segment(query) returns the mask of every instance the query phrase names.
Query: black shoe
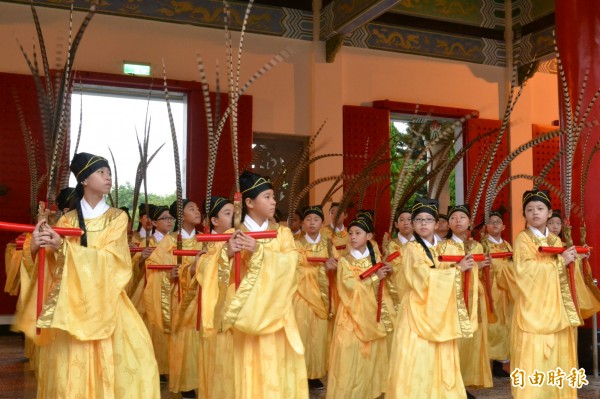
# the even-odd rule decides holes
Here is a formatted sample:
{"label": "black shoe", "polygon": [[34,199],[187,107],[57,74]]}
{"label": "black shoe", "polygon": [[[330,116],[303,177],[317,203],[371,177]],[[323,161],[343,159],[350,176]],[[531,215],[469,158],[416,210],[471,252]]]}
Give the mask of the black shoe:
{"label": "black shoe", "polygon": [[159,378],[160,384],[166,384],[168,382],[167,377],[166,375],[160,375]]}
{"label": "black shoe", "polygon": [[196,394],[194,390],[189,390],[191,391],[185,391],[181,392],[181,395],[182,399],[194,399],[196,398]]}
{"label": "black shoe", "polygon": [[309,390],[317,389],[321,389],[325,387],[324,386],[320,379],[308,379],[308,382]]}
{"label": "black shoe", "polygon": [[470,392],[466,390],[467,399],[476,399],[476,398],[473,394],[469,393]]}
{"label": "black shoe", "polygon": [[494,377],[501,378],[509,378],[510,374],[503,369],[503,365],[502,363],[497,361],[493,361],[492,364],[492,374]]}

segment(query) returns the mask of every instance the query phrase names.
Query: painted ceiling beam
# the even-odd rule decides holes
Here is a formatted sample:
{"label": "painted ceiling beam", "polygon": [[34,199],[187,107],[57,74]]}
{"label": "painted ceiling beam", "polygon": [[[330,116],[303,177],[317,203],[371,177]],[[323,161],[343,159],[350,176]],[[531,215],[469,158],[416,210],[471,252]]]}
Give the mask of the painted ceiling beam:
{"label": "painted ceiling beam", "polygon": [[343,44],[344,37],[349,35],[356,30],[384,13],[402,0],[335,0],[324,8],[321,13],[321,24],[324,28],[321,34],[321,40],[327,41],[326,49],[327,55],[327,62],[333,62],[335,56]]}

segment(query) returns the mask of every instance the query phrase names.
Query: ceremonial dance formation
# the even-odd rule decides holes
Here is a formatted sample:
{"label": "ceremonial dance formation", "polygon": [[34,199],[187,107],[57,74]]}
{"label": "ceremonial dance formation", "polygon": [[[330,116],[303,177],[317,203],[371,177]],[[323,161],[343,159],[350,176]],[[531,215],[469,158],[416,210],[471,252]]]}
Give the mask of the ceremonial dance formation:
{"label": "ceremonial dance formation", "polygon": [[[526,143],[499,160],[496,152],[510,123],[510,114],[522,90],[514,84],[501,129],[481,135],[490,148],[478,155],[478,170],[462,200],[440,210],[440,190],[434,190],[434,181],[445,181],[474,142],[453,153],[454,125],[427,142],[411,140],[400,171],[389,177],[391,211],[388,231],[376,231],[377,209],[364,209],[365,195],[379,177],[374,172],[378,166],[398,159],[387,141],[355,176],[344,173],[300,187],[299,175],[317,159],[312,138],[273,179],[239,163],[237,105],[240,97],[251,84],[292,54],[282,51],[241,86],[239,82],[242,44],[249,11],[243,21],[238,58],[234,63],[231,34],[225,25],[228,54],[228,105],[214,110],[202,61],[198,59],[208,131],[207,184],[205,198],[184,198],[179,153],[165,76],[165,111],[170,117],[175,164],[176,200],[168,204],[149,204],[147,167],[156,154],[149,151],[149,126],[138,140],[139,161],[131,213],[119,203],[113,177],[117,168],[103,157],[76,149],[70,163],[64,150],[68,127],[64,117],[73,83],[72,66],[82,34],[95,13],[93,5],[69,51],[59,91],[44,92],[44,85],[37,87],[48,101],[40,101],[45,136],[49,141],[45,201],[40,201],[37,182],[31,184],[32,212],[30,225],[0,221],[0,230],[15,232],[15,241],[6,247],[6,292],[19,296],[13,330],[24,333],[26,355],[37,379],[37,398],[160,398],[161,385],[184,398],[245,399],[296,399],[314,397],[348,399],[458,399],[475,397],[469,389],[494,389],[493,377],[510,379],[514,399],[576,398],[586,374],[577,359],[578,326],[600,310],[600,291],[595,287],[588,259],[593,249],[573,242],[570,218],[584,218],[584,203],[574,208],[570,199],[574,153],[583,130],[590,124],[578,106],[572,114],[571,126]],[[533,188],[522,193],[521,207],[510,212],[523,215],[526,224],[510,244],[506,224],[512,219],[504,204],[498,204],[498,194],[515,176],[500,180],[509,163],[525,150],[557,135],[565,136],[565,190],[559,191],[540,176],[519,176],[533,181]],[[216,157],[230,150],[218,146],[226,124],[230,138],[235,182],[228,192],[214,191]],[[281,182],[291,176],[288,219],[279,221]],[[324,197],[307,206],[299,205],[317,184],[334,182]],[[443,146],[448,159],[434,162],[430,153],[433,146]],[[585,154],[581,175],[585,177],[595,151]],[[67,164],[78,185],[66,187]],[[37,63],[30,63],[34,80],[41,81]],[[23,126],[38,114],[24,114]],[[562,203],[551,203],[552,191]],[[38,168],[31,166],[33,182]]]}

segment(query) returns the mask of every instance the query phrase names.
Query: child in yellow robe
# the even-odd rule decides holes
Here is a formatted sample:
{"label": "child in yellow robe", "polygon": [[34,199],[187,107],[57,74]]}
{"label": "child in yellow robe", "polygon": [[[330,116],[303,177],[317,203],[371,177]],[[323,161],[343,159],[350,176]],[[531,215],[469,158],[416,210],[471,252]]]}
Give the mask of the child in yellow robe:
{"label": "child in yellow robe", "polygon": [[[487,333],[488,313],[487,300],[482,268],[490,266],[490,261],[487,259],[482,262],[478,262],[471,272],[471,284],[469,288],[468,309],[470,313],[471,327],[473,331],[473,337],[459,339],[457,342],[460,354],[461,372],[465,386],[486,387],[492,387],[493,383],[490,364]],[[440,254],[449,255],[465,255],[465,242],[470,248],[470,253],[477,254],[483,254],[483,248],[481,244],[471,239],[467,240],[467,231],[470,225],[470,207],[466,204],[449,207],[448,213],[450,230],[447,235],[448,239],[440,243]]]}
{"label": "child in yellow robe", "polygon": [[[246,214],[240,230],[233,231],[229,241],[213,259],[225,274],[233,273],[235,253],[241,252],[241,284],[231,297],[227,298],[221,321],[222,331],[233,329],[233,345],[235,395],[236,399],[255,398],[308,398],[308,391],[304,351],[293,310],[292,300],[297,288],[296,268],[298,256],[291,231],[286,227],[270,223],[268,219],[274,215],[276,202],[271,183],[265,178],[245,171],[240,177],[240,187]],[[245,233],[267,230],[277,230],[277,238],[255,240]]]}
{"label": "child in yellow robe", "polygon": [[410,208],[402,208],[398,210],[394,224],[397,233],[397,237],[389,241],[387,251],[388,255],[398,251],[401,255],[392,261],[392,265],[394,272],[394,283],[399,295],[401,296],[407,287],[403,279],[403,275],[401,271],[402,259],[402,254],[406,245],[414,240],[412,221],[412,212]]}
{"label": "child in yellow robe", "polygon": [[[174,294],[174,288],[171,282],[171,271],[149,270],[144,266],[145,278],[142,288],[143,309],[146,316],[148,329],[152,340],[161,378],[161,383],[166,382],[166,376],[169,372],[169,336],[171,329],[170,311],[167,304],[171,302],[171,298]],[[150,246],[141,253],[142,260],[146,257],[145,266],[152,264],[163,264],[159,256],[153,258],[154,248],[158,247],[164,238],[170,235],[174,225],[174,217],[170,215],[168,207],[152,205],[149,208],[149,218],[153,224],[154,232],[150,241]]]}
{"label": "child in yellow robe", "polygon": [[[510,356],[510,329],[512,321],[512,314],[514,306],[514,298],[509,290],[502,287],[497,277],[503,274],[506,269],[512,268],[512,257],[492,259],[490,276],[492,280],[491,284],[492,288],[492,298],[494,306],[495,316],[495,320],[489,320],[488,329],[489,356],[492,361],[492,373],[495,377],[506,378],[510,376],[503,368],[503,364],[509,360]],[[505,229],[502,212],[496,210],[492,210],[485,228],[486,234],[482,241],[482,245],[491,253],[512,252],[512,248],[510,244],[502,238],[502,233]]]}
{"label": "child in yellow robe", "polygon": [[304,347],[309,387],[312,390],[323,390],[324,386],[320,380],[327,374],[329,350],[329,343],[331,336],[331,321],[329,316],[332,312],[330,301],[333,293],[330,289],[330,282],[326,262],[310,262],[308,258],[319,258],[328,259],[334,256],[329,252],[333,250],[331,242],[323,238],[320,232],[324,218],[322,206],[317,205],[306,207],[302,211],[302,223],[304,235],[295,241],[300,254],[300,259],[297,266],[298,288],[293,300],[295,314]]}
{"label": "child in yellow robe", "polygon": [[332,240],[334,246],[340,253],[346,249],[348,242],[348,233],[344,225],[344,222],[348,215],[347,210],[342,210],[336,220],[334,220],[338,211],[340,204],[336,202],[332,202],[329,209],[330,224],[324,227],[322,233],[325,238]]}
{"label": "child in yellow robe", "polygon": [[350,250],[348,254],[339,259],[337,270],[337,288],[340,301],[337,312],[330,352],[327,392],[327,398],[361,399],[376,398],[385,392],[388,370],[388,335],[392,333],[394,320],[396,315],[392,300],[385,288],[382,302],[381,321],[377,322],[378,296],[378,286],[393,270],[387,263],[374,274],[361,281],[359,276],[380,261],[381,257],[376,254],[370,241],[373,235],[372,219],[364,215],[350,222],[348,235]]}
{"label": "child in yellow robe", "polygon": [[[593,283],[593,279],[591,276],[591,271],[588,267],[587,258],[589,258],[589,254],[580,254],[575,261],[576,265],[575,274],[575,282],[579,309],[582,319],[590,318],[600,310],[600,293],[597,287]],[[557,210],[553,210],[552,214],[547,223],[548,231],[562,239],[562,218],[561,213]],[[567,243],[562,242],[563,247]]]}
{"label": "child in yellow robe", "polygon": [[[46,262],[51,272],[45,275],[51,280],[41,316],[37,320],[37,326],[42,329],[37,394],[39,398],[77,397],[94,398],[160,398],[158,371],[152,348],[152,344],[146,328],[126,294],[124,289],[131,276],[131,259],[128,248],[126,227],[128,218],[121,210],[109,207],[103,199],[111,190],[112,178],[108,162],[104,158],[85,153],[78,153],[72,159],[71,168],[78,182],[77,188],[80,200],[76,210],[70,211],[59,220],[57,226],[83,229],[83,236],[62,238],[41,219],[32,236],[30,251],[34,260],[40,248],[46,248]],[[36,323],[36,317],[34,313],[19,315],[17,325],[27,331],[31,331],[27,325]],[[30,295],[28,299],[35,302],[37,295]]]}
{"label": "child in yellow robe", "polygon": [[[222,330],[222,315],[226,299],[232,297],[235,291],[233,281],[229,273],[228,261],[225,270],[219,268],[222,264],[217,261],[210,261],[218,258],[225,243],[221,242],[209,242],[205,244],[206,256],[201,257],[194,276],[195,286],[200,284],[202,288],[202,321],[204,352],[203,360],[204,364],[199,367],[199,372],[204,371],[205,375],[199,375],[199,380],[206,379],[206,398],[235,399],[234,363],[233,354],[233,329]],[[208,221],[211,234],[222,234],[231,229],[234,211],[233,204],[228,199],[218,196],[212,196],[208,201]]]}
{"label": "child in yellow robe", "polygon": [[415,241],[408,243],[402,257],[402,271],[407,287],[402,297],[391,355],[386,395],[387,399],[446,399],[467,398],[462,378],[457,343],[457,338],[473,336],[468,315],[463,298],[461,273],[471,269],[475,263],[471,255],[467,255],[458,264],[438,263],[438,241],[434,233],[434,227],[438,218],[438,200],[422,198],[415,201],[412,210],[412,222],[415,233]]}
{"label": "child in yellow robe", "polygon": [[533,399],[572,398],[577,396],[576,389],[571,387],[566,383],[560,388],[545,381],[538,386],[530,383],[529,377],[537,371],[545,374],[549,372],[568,374],[573,368],[577,369],[577,350],[575,338],[575,328],[581,324],[580,318],[576,311],[569,287],[567,265],[576,259],[575,247],[571,247],[559,255],[539,253],[538,246],[563,247],[560,238],[549,232],[546,223],[552,213],[548,190],[530,190],[523,194],[523,211],[528,226],[516,236],[514,243],[513,270],[515,282],[518,290],[513,317],[510,342],[511,346],[511,376],[513,380],[512,394],[515,399]]}
{"label": "child in yellow robe", "polygon": [[[199,363],[198,358],[202,353],[201,333],[196,330],[196,321],[198,305],[198,291],[189,288],[188,277],[188,270],[197,260],[197,256],[181,256],[181,264],[169,272],[156,272],[148,269],[148,274],[162,273],[161,299],[162,325],[163,331],[169,331],[168,336],[169,390],[176,393],[181,392],[182,398],[195,398],[195,389],[199,388],[199,375],[198,369]],[[196,240],[195,226],[201,223],[201,213],[196,203],[183,198],[182,233],[182,250],[200,250],[203,245]],[[149,258],[147,264],[176,265],[179,259],[171,253],[177,248],[177,233],[166,234]],[[173,202],[167,214],[177,216],[177,204]],[[176,223],[175,230],[179,230]],[[205,387],[201,386],[200,391]]]}

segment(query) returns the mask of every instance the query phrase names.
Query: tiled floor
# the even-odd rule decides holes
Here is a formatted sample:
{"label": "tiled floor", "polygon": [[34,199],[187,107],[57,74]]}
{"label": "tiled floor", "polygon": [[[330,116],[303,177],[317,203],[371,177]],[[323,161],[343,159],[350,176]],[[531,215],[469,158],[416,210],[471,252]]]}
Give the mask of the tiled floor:
{"label": "tiled floor", "polygon": [[[25,371],[27,367],[27,360],[23,355],[23,341],[21,337],[16,335],[0,335],[0,398],[13,399],[35,399],[36,381],[33,372]],[[511,399],[509,379],[494,379],[494,388],[489,389],[469,390],[479,399]],[[597,385],[592,386],[593,382],[589,376],[590,381],[590,385],[582,388],[579,392],[579,399],[600,399],[600,380]],[[167,387],[163,387],[162,394],[162,399],[173,399],[178,398],[181,396],[168,392]],[[324,397],[324,395],[311,395],[311,399],[319,398],[319,396]]]}

